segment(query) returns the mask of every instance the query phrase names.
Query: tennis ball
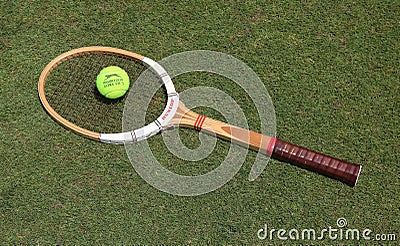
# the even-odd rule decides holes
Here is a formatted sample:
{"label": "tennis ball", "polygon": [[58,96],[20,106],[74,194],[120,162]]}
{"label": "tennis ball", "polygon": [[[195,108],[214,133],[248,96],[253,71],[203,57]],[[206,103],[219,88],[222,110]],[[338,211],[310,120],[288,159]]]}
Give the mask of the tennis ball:
{"label": "tennis ball", "polygon": [[117,66],[110,66],[101,70],[97,77],[96,82],[96,86],[98,90],[101,94],[107,98],[112,99],[116,99],[124,96],[128,89],[130,84],[129,77],[125,70]]}

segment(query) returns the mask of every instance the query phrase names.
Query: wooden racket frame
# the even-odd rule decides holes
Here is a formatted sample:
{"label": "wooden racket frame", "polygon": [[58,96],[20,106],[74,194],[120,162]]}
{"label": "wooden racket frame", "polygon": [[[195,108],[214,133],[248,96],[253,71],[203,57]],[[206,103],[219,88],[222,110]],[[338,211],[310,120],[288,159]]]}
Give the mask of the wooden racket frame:
{"label": "wooden racket frame", "polygon": [[64,118],[55,111],[51,106],[46,98],[45,91],[45,86],[46,80],[51,71],[64,61],[80,56],[87,54],[116,54],[119,56],[125,56],[129,58],[133,58],[139,61],[143,61],[144,56],[131,52],[116,48],[96,46],[90,47],[85,47],[72,50],[67,52],[60,55],[54,59],[45,67],[40,76],[38,84],[38,91],[40,100],[43,106],[50,116],[54,118],[58,122],[65,127],[78,134],[93,140],[100,141],[100,137],[101,133],[91,131],[80,127],[72,123]]}
{"label": "wooden racket frame", "polygon": [[[171,129],[173,127],[178,127],[192,128],[196,130],[202,130],[208,133],[215,134],[220,138],[234,142],[242,146],[247,147],[278,160],[296,165],[301,167],[341,181],[351,186],[356,184],[361,170],[361,166],[331,157],[288,143],[276,138],[264,135],[202,116],[188,109],[179,101],[179,97],[175,90],[172,82],[165,70],[157,63],[148,58],[135,53],[115,48],[93,46],[72,50],[57,57],[47,65],[41,74],[38,84],[39,97],[45,110],[57,121],[65,127],[81,135],[90,139],[107,143],[122,144],[133,142],[145,139],[163,130]],[[135,59],[149,65],[159,74],[167,89],[168,95],[168,102],[162,115],[150,124],[144,127],[130,132],[105,134],[91,131],[80,127],[72,123],[65,119],[56,112],[47,101],[44,88],[46,80],[51,71],[61,63],[69,59],[86,54],[115,54],[119,56],[124,56]]]}

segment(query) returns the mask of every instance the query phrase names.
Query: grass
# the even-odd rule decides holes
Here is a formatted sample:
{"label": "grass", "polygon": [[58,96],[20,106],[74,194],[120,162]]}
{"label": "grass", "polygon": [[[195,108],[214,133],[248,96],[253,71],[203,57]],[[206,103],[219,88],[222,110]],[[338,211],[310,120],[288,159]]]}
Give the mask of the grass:
{"label": "grass", "polygon": [[[247,244],[386,244],[397,242],[355,241],[301,241],[259,240],[256,232],[266,224],[270,228],[321,229],[336,226],[336,220],[341,217],[347,218],[349,228],[370,229],[373,233],[395,233],[400,238],[399,122],[400,92],[399,16],[400,6],[396,1],[310,1],[266,1],[262,3],[255,1],[199,1],[195,3],[171,1],[136,2],[112,1],[6,1],[0,2],[0,74],[1,78],[0,135],[0,217],[1,221],[0,238],[2,244],[218,244],[226,245]],[[149,185],[135,172],[122,147],[102,145],[82,138],[65,130],[48,117],[39,103],[36,87],[40,72],[48,62],[62,52],[87,45],[105,45],[133,51],[158,60],[179,52],[204,49],[227,53],[245,62],[259,75],[271,95],[276,111],[278,136],[285,140],[364,165],[357,187],[351,188],[335,181],[277,161],[271,161],[261,176],[254,183],[246,180],[256,154],[250,152],[240,172],[227,184],[214,192],[195,197],[178,197],[161,192]],[[192,164],[161,153],[159,159],[178,173],[203,172],[221,162],[229,148],[229,143],[218,141],[216,150],[208,159]],[[252,129],[257,130],[256,112],[252,106],[244,108]],[[179,81],[178,88],[187,89],[199,82],[212,87],[213,81]],[[244,98],[244,92],[227,87],[232,98]],[[184,142],[190,146],[190,138],[198,136],[188,130]],[[157,144],[158,136],[151,143],[153,148],[163,148]]]}

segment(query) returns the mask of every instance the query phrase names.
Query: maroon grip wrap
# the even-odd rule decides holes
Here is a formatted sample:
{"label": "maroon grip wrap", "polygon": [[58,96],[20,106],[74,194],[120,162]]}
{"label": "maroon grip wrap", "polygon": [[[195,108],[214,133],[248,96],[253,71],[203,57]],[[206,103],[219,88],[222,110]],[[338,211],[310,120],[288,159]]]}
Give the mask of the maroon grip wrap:
{"label": "maroon grip wrap", "polygon": [[272,158],[298,166],[321,174],[343,182],[353,187],[356,183],[358,179],[359,174],[361,170],[361,166],[359,165],[347,162],[328,156],[321,154],[311,150],[288,143],[277,138],[272,153]]}

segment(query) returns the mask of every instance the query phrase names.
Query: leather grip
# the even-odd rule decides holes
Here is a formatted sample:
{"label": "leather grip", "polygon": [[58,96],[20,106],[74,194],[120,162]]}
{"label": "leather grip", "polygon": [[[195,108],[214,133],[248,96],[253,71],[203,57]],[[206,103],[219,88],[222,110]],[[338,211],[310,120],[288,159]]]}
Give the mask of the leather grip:
{"label": "leather grip", "polygon": [[274,147],[272,154],[272,158],[298,166],[321,174],[343,182],[351,186],[355,186],[358,179],[359,174],[361,170],[361,166],[356,164],[351,163],[318,153],[314,151],[301,147],[288,143],[279,139],[276,139]]}

